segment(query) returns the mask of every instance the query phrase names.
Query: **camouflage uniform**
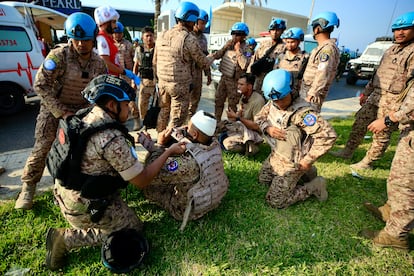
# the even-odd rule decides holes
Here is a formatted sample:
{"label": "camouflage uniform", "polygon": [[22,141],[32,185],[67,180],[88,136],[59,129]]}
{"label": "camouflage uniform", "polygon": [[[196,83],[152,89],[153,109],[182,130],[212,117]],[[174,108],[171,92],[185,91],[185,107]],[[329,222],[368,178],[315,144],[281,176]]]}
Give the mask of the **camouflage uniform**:
{"label": "camouflage uniform", "polygon": [[[250,73],[252,64],[264,56],[268,49],[270,49],[273,45],[273,40],[269,39],[261,42],[259,47],[255,52],[253,56],[250,61],[247,71],[247,73]],[[275,65],[274,69],[278,69],[276,67],[280,60],[279,55],[285,52],[285,45],[281,39],[278,39],[277,44],[277,45],[274,49],[269,55],[270,58],[274,58],[275,60]],[[262,91],[262,85],[265,74],[263,73],[259,76],[257,76],[255,81],[254,88],[255,91]]]}
{"label": "camouflage uniform", "polygon": [[[118,49],[119,58],[119,62],[121,67],[126,69],[131,70],[133,69],[133,65],[134,51],[133,46],[131,42],[123,38],[120,42],[114,40],[114,44]],[[130,107],[131,113],[133,118],[139,118],[139,111],[138,107],[135,102],[131,101],[130,103]],[[133,81],[124,75],[119,76],[126,81],[130,83]]]}
{"label": "camouflage uniform", "polygon": [[[245,145],[247,141],[251,141],[255,144],[259,144],[263,142],[263,138],[259,132],[249,129],[241,122],[228,122],[225,126],[227,130],[226,132],[228,137],[223,140],[223,144],[226,150],[231,151],[237,152],[241,152],[245,149]],[[262,95],[254,91],[253,92],[249,99],[244,104],[242,96],[240,102],[241,110],[243,110],[242,117],[249,120],[253,121],[256,114],[261,110],[265,103],[265,101]]]}
{"label": "camouflage uniform", "polygon": [[313,96],[312,102],[315,106],[316,110],[320,112],[323,103],[328,93],[330,85],[335,77],[339,61],[339,50],[332,39],[330,39],[320,45],[311,52],[307,66],[303,76],[300,91],[300,96],[305,99],[309,96]]}
{"label": "camouflage uniform", "polygon": [[214,54],[215,59],[221,59],[219,69],[222,74],[222,76],[219,82],[215,95],[215,116],[217,121],[220,123],[226,99],[228,97],[228,106],[237,112],[237,105],[241,95],[237,91],[237,82],[240,77],[246,70],[249,64],[250,58],[248,50],[249,49],[245,42],[243,42],[238,53],[232,48],[230,48],[226,45]]}
{"label": "camouflage uniform", "polygon": [[[193,74],[192,72],[193,77],[192,86],[191,97],[190,101],[188,118],[190,118],[194,115],[197,110],[200,101],[202,90],[202,77],[203,69],[198,66],[195,62],[193,65]],[[208,43],[205,35],[201,32],[197,32],[193,31],[192,34],[194,34],[198,40],[198,42],[203,52],[208,56]],[[211,79],[211,71],[209,66],[208,68],[204,69],[205,76],[209,76]]]}
{"label": "camouflage uniform", "polygon": [[26,162],[22,176],[21,181],[29,185],[36,185],[40,180],[44,172],[46,158],[49,151],[55,138],[59,119],[67,112],[74,112],[89,105],[80,93],[92,78],[107,72],[105,63],[98,55],[92,52],[90,59],[86,61],[82,60],[70,44],[69,45],[51,50],[43,63],[37,73],[34,85],[34,90],[41,99],[40,110],[36,123],[35,134],[35,143],[31,153]]}
{"label": "camouflage uniform", "polygon": [[[72,227],[64,230],[64,242],[68,250],[86,246],[93,246],[101,244],[110,233],[126,228],[133,228],[142,232],[143,224],[132,209],[123,201],[118,192],[108,197],[110,201],[101,219],[96,223],[91,221],[90,213],[87,211],[90,200],[81,196],[80,191],[71,190],[63,187],[60,180],[55,180],[54,194],[59,204],[62,214]],[[119,130],[108,129],[92,135],[88,142],[81,165],[81,171],[86,174],[93,175],[109,175],[116,176],[118,173],[126,182],[137,175],[143,170],[143,166],[138,160],[135,150]],[[106,112],[96,105],[92,110],[83,120],[87,125],[95,123],[98,121],[109,122],[115,121]]]}
{"label": "camouflage uniform", "polygon": [[413,84],[399,110],[393,115],[400,123],[399,127],[401,131],[397,148],[393,159],[389,176],[387,182],[387,191],[388,199],[387,203],[391,207],[390,216],[386,223],[384,230],[393,237],[407,238],[410,231],[414,226],[414,180],[413,182],[414,168],[413,166],[414,160],[414,88]]}
{"label": "camouflage uniform", "polygon": [[[148,78],[144,76],[140,73],[142,59],[143,59],[144,55],[150,55],[150,53],[154,51],[154,48],[149,49],[145,46],[138,46],[135,51],[134,62],[138,62],[139,66],[138,72],[141,79],[141,85],[140,83],[138,102],[140,116],[143,120],[149,108],[149,102],[151,97],[154,96],[155,86],[155,82],[154,78]],[[151,65],[152,67],[152,60]]]}
{"label": "camouflage uniform", "polygon": [[[273,69],[284,69],[292,73],[294,82],[293,87],[292,96],[293,94],[295,98],[299,93],[305,67],[309,58],[309,54],[304,51],[302,51],[298,47],[298,52],[292,56],[286,51],[279,55],[280,63]],[[301,76],[298,75],[301,74]]]}
{"label": "camouflage uniform", "polygon": [[[154,178],[150,185],[143,189],[145,197],[168,211],[175,219],[183,221],[181,229],[184,228],[187,220],[194,220],[199,218],[219,205],[221,200],[227,192],[229,183],[224,171],[224,167],[220,145],[215,139],[209,145],[205,145],[197,143],[191,143],[187,138],[183,137],[183,129],[175,129],[181,137],[180,141],[187,141],[187,151],[183,154],[179,156],[169,157],[160,171],[157,177]],[[150,153],[146,161],[147,165],[157,158],[165,151],[162,146],[156,145],[151,149],[149,149]]]}
{"label": "camouflage uniform", "polygon": [[[349,152],[353,153],[357,147],[361,144],[367,130],[368,125],[377,118],[382,118],[391,111],[395,111],[399,109],[401,103],[396,100],[399,96],[404,87],[405,83],[414,69],[414,42],[404,45],[396,44],[389,48],[384,54],[379,67],[376,72],[372,80],[370,80],[365,89],[364,93],[368,98],[365,104],[359,110],[356,114],[350,135],[345,147],[345,152]],[[397,126],[393,126],[385,129],[379,133],[373,135],[373,141],[370,148],[366,154],[366,158],[370,161],[379,160],[389,145],[391,135],[393,131],[397,130]]]}
{"label": "camouflage uniform", "polygon": [[267,202],[273,207],[280,208],[285,208],[301,200],[307,199],[312,194],[303,186],[297,184],[306,171],[299,170],[297,164],[302,160],[312,164],[332,147],[335,142],[337,136],[334,130],[329,123],[322,118],[319,113],[315,112],[313,107],[302,99],[298,97],[286,111],[282,111],[270,100],[255,117],[255,122],[258,123],[264,134],[266,127],[273,126],[283,129],[287,131],[287,141],[278,140],[269,157],[263,163],[259,176],[259,182],[270,186],[266,198]]}
{"label": "camouflage uniform", "polygon": [[191,68],[194,61],[200,68],[205,68],[210,62],[200,47],[195,36],[190,33],[187,28],[178,24],[171,29],[161,34],[157,39],[154,56],[154,64],[156,64],[156,72],[158,79],[160,112],[158,117],[157,128],[158,133],[164,130],[167,126],[171,128],[183,125],[188,115],[190,96],[190,86],[192,82],[192,75]]}

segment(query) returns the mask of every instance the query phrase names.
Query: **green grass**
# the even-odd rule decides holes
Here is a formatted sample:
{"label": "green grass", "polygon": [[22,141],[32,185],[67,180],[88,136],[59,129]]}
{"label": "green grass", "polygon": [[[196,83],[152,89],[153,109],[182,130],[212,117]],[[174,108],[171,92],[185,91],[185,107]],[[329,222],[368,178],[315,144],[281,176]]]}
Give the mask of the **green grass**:
{"label": "green grass", "polygon": [[[270,150],[266,145],[262,145],[262,152],[253,159],[234,154],[224,153],[225,169],[230,181],[229,191],[218,208],[197,221],[190,221],[182,234],[178,229],[181,223],[176,221],[164,211],[145,200],[140,192],[129,186],[127,192],[128,203],[145,222],[145,234],[151,244],[151,251],[143,266],[132,275],[409,275],[413,275],[413,252],[406,253],[391,249],[382,249],[372,246],[371,242],[360,238],[357,233],[363,228],[380,229],[385,225],[363,210],[361,203],[367,200],[380,205],[386,200],[386,180],[398,137],[396,132],[391,145],[383,159],[376,163],[376,170],[364,174],[364,180],[353,178],[350,173],[349,164],[361,160],[371,140],[364,141],[352,160],[337,159],[327,154],[316,163],[319,173],[328,180],[329,200],[323,203],[312,198],[282,210],[270,208],[264,200],[267,188],[257,182],[257,173]],[[36,197],[34,209],[26,212],[13,210],[14,200],[0,205],[1,226],[0,231],[0,274],[29,267],[31,275],[110,275],[109,271],[100,264],[100,248],[88,248],[72,251],[69,255],[68,264],[61,272],[51,273],[44,265],[45,251],[45,234],[49,227],[68,227],[50,193]],[[339,137],[335,148],[344,147],[353,119],[331,119]]]}

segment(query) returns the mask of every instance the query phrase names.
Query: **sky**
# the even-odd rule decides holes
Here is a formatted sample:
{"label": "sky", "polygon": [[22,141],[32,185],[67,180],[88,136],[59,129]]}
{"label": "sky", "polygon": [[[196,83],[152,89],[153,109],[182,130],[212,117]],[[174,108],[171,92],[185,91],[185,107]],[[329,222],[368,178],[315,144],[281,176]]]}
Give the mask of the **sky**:
{"label": "sky", "polygon": [[[333,37],[338,38],[338,46],[344,46],[354,51],[358,48],[361,53],[369,43],[375,41],[376,37],[383,36],[391,36],[391,25],[393,20],[400,15],[410,11],[414,11],[414,0],[314,0],[314,4],[311,17],[315,16],[321,12],[332,11],[336,13],[340,20],[340,27],[333,32]],[[81,0],[83,6],[87,6],[96,7],[102,5],[110,5],[116,8],[126,10],[133,10],[154,11],[154,0]],[[262,0],[262,6],[266,8],[274,9],[309,17],[311,14],[312,0],[267,0],[267,4]],[[208,11],[210,10],[210,4],[213,10],[222,4],[223,0],[192,0],[199,8]],[[174,9],[178,6],[179,0],[169,0],[162,6],[161,11]],[[287,25],[288,28],[295,27]]]}

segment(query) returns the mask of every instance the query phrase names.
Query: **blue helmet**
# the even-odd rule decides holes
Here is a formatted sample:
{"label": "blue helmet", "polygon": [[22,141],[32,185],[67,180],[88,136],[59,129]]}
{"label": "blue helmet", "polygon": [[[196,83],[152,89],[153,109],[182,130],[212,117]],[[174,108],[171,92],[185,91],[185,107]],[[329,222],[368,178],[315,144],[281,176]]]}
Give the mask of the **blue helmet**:
{"label": "blue helmet", "polygon": [[392,25],[391,27],[392,31],[398,30],[399,29],[413,27],[414,25],[414,12],[409,12],[402,15],[401,15],[394,20]]}
{"label": "blue helmet", "polygon": [[98,32],[98,28],[93,18],[85,13],[79,12],[75,12],[68,16],[64,24],[65,30],[66,35],[70,38],[77,40],[94,40]]}
{"label": "blue helmet", "polygon": [[136,96],[135,90],[124,80],[120,78],[110,75],[100,75],[91,80],[82,92],[82,96],[89,102],[93,105],[102,95],[108,95],[115,99],[115,100],[119,102],[126,101],[134,101]]}
{"label": "blue helmet", "polygon": [[231,34],[245,34],[243,35],[248,36],[249,32],[249,28],[248,27],[245,23],[241,22],[235,22],[231,28]]}
{"label": "blue helmet", "polygon": [[122,23],[118,21],[117,21],[116,25],[118,26],[113,30],[115,34],[116,33],[123,33],[124,31],[124,27]]}
{"label": "blue helmet", "polygon": [[207,24],[209,20],[209,16],[205,10],[200,9],[199,11],[200,11],[199,13],[198,20],[201,20],[206,22]]}
{"label": "blue helmet", "polygon": [[200,14],[199,9],[194,3],[190,2],[180,2],[179,6],[175,12],[175,18],[181,20],[185,22],[196,22]]}
{"label": "blue helmet", "polygon": [[292,88],[293,79],[290,72],[283,69],[277,69],[268,73],[265,77],[263,81],[262,90],[266,99],[277,100],[283,99],[285,97],[291,92]]}
{"label": "blue helmet", "polygon": [[336,26],[338,28],[340,24],[340,21],[335,12],[323,12],[314,17],[314,18],[311,23],[311,25],[313,29],[317,26],[321,26],[322,30],[326,30],[328,28],[332,26]]}
{"label": "blue helmet", "polygon": [[257,44],[256,40],[253,38],[249,38],[246,40],[246,44],[248,45],[252,45],[256,46]]}
{"label": "blue helmet", "polygon": [[286,38],[294,39],[302,41],[304,40],[304,33],[302,29],[297,27],[292,27],[285,31],[281,36],[282,39],[288,39]]}
{"label": "blue helmet", "polygon": [[269,30],[281,29],[284,30],[286,29],[286,24],[285,20],[278,18],[273,18],[270,23],[268,29]]}

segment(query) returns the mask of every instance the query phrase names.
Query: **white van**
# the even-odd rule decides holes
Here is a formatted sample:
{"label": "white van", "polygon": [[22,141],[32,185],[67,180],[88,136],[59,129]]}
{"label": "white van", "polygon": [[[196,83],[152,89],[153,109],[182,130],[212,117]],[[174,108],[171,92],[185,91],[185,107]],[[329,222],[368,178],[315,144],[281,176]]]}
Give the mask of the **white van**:
{"label": "white van", "polygon": [[378,37],[376,41],[368,45],[360,57],[353,59],[349,60],[348,64],[349,68],[348,73],[346,80],[347,84],[354,85],[357,81],[359,79],[367,80],[371,79],[378,67],[385,51],[393,45],[392,38],[382,37]]}
{"label": "white van", "polygon": [[9,115],[18,112],[24,108],[26,95],[35,95],[33,92],[33,84],[37,71],[44,59],[40,45],[36,35],[37,31],[34,22],[43,20],[52,21],[49,25],[55,28],[63,29],[63,23],[67,16],[64,14],[45,7],[18,2],[1,2],[0,5],[0,115]]}

